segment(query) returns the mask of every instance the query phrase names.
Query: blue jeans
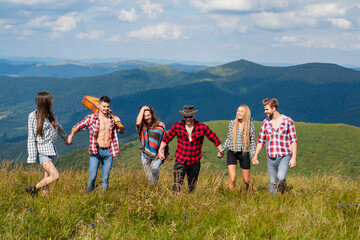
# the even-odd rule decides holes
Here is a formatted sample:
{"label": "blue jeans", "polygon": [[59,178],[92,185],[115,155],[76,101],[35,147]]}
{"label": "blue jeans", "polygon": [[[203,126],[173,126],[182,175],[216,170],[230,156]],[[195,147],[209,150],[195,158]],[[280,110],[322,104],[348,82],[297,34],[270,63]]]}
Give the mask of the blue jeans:
{"label": "blue jeans", "polygon": [[145,174],[148,180],[151,184],[155,185],[158,183],[159,177],[159,168],[162,163],[162,162],[159,158],[151,156],[145,153],[142,153],[141,155],[142,159],[142,163],[144,168]]}
{"label": "blue jeans", "polygon": [[109,175],[111,170],[113,159],[110,152],[110,149],[102,150],[104,149],[97,148],[98,154],[99,155],[90,155],[89,168],[89,177],[87,185],[88,194],[89,193],[94,190],[95,186],[95,182],[97,175],[98,169],[101,162],[102,167],[101,170],[101,190],[107,189],[108,187],[109,179]]}
{"label": "blue jeans", "polygon": [[288,156],[273,158],[267,157],[267,164],[269,180],[269,193],[271,194],[275,194],[277,193],[277,189],[281,190],[282,194],[286,189],[286,175],[288,170],[289,164],[290,158],[291,160],[291,155],[286,155]]}

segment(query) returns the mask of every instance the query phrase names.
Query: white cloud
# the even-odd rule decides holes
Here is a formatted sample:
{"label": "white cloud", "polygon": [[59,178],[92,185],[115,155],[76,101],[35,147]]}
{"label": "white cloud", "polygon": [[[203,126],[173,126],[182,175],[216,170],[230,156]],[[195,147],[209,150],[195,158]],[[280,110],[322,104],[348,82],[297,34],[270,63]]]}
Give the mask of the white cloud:
{"label": "white cloud", "polygon": [[104,42],[117,42],[121,41],[122,37],[121,39],[121,35],[117,34],[113,36],[104,40]]}
{"label": "white cloud", "polygon": [[61,32],[65,32],[70,31],[76,29],[77,23],[78,22],[82,19],[78,16],[74,16],[77,14],[75,13],[69,13],[69,14],[62,16],[57,17],[57,19],[52,18],[54,17],[48,16],[43,16],[32,19],[27,23],[25,24],[25,28],[36,29],[51,29],[52,31]]}
{"label": "white cloud", "polygon": [[312,45],[312,43],[311,42],[306,40],[307,39],[299,38],[294,36],[290,36],[286,35],[280,38],[276,38],[274,39],[275,43],[274,42],[271,46],[275,47],[279,47],[289,45],[293,46],[306,47],[311,47]]}
{"label": "white cloud", "polygon": [[242,22],[240,17],[238,16],[226,16],[216,15],[212,15],[212,18],[216,20],[217,22],[217,26],[226,31],[231,30],[229,31],[246,32],[247,28]]}
{"label": "white cloud", "polygon": [[21,10],[17,12],[18,15],[23,16],[28,16],[32,14],[32,12],[31,11]]}
{"label": "white cloud", "polygon": [[81,32],[78,34],[77,34],[76,38],[79,39],[98,39],[104,35],[104,31],[100,30],[96,31],[97,30],[93,30],[87,33]]}
{"label": "white cloud", "polygon": [[50,17],[48,16],[42,16],[31,19],[27,24],[26,22],[25,27],[30,28],[49,28],[47,27],[51,26]]}
{"label": "white cloud", "polygon": [[310,48],[325,49],[350,50],[359,50],[360,48],[359,39],[360,41],[360,35],[349,33],[345,33],[341,35],[337,34],[325,34],[311,34],[299,36],[289,35],[281,36],[283,37],[273,39],[274,43],[270,46],[274,47],[293,46]]}
{"label": "white cloud", "polygon": [[324,3],[320,4],[316,4],[304,6],[304,9],[299,12],[303,13],[305,15],[312,17],[320,18],[321,17],[340,16],[344,15],[346,12],[346,10],[345,9],[340,7],[338,4],[332,3]]}
{"label": "white cloud", "polygon": [[59,17],[55,22],[53,28],[54,31],[65,32],[70,31],[74,29],[76,29],[76,23],[81,20],[80,19],[79,17],[73,16],[73,14],[69,14],[71,15],[67,15]]}
{"label": "white cloud", "polygon": [[31,5],[36,5],[49,3],[56,2],[56,0],[2,0],[2,2],[6,2],[14,4],[18,4]]}
{"label": "white cloud", "polygon": [[14,21],[12,21],[8,19],[0,19],[0,29],[8,30],[13,28],[14,26]]}
{"label": "white cloud", "polygon": [[137,16],[136,12],[134,8],[133,9],[132,7],[130,11],[126,11],[125,9],[120,10],[119,12],[118,19],[122,21],[132,22],[136,21],[137,17]]}
{"label": "white cloud", "polygon": [[352,25],[349,21],[343,18],[328,18],[329,21],[334,25],[340,28],[345,29],[350,29]]}
{"label": "white cloud", "polygon": [[227,44],[222,44],[217,47],[219,49],[225,49],[236,50],[240,49],[240,45],[239,44],[229,43]]}
{"label": "white cloud", "polygon": [[117,6],[122,4],[124,2],[121,0],[88,0],[92,3],[95,3],[99,5],[108,5]]}
{"label": "white cloud", "polygon": [[266,0],[213,0],[191,0],[191,4],[195,7],[203,11],[238,11],[242,12],[253,11],[262,11],[268,9],[281,9],[285,8],[289,5],[287,0],[274,0],[272,1]]}
{"label": "white cloud", "polygon": [[179,26],[175,24],[169,23],[160,23],[157,25],[151,25],[144,27],[137,31],[131,31],[127,36],[142,39],[162,39],[167,40],[178,39],[182,37],[182,32]]}
{"label": "white cloud", "polygon": [[285,29],[298,28],[302,28],[311,26],[315,26],[317,22],[314,19],[310,18],[306,18],[300,17],[294,12],[275,13],[269,12],[263,12],[255,14],[254,14],[250,17],[254,25],[261,28],[268,29],[278,30]]}
{"label": "white cloud", "polygon": [[141,0],[143,1],[139,1],[138,4],[143,12],[150,18],[153,19],[158,18],[156,17],[164,11],[162,5],[160,4],[154,4],[149,1],[151,0]]}

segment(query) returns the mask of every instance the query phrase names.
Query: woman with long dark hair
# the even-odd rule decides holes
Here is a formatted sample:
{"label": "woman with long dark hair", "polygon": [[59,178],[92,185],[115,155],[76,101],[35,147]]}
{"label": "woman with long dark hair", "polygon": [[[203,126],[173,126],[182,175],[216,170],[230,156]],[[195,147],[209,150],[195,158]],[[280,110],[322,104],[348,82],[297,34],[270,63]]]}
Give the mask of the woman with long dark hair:
{"label": "woman with long dark hair", "polygon": [[255,129],[254,125],[251,121],[251,113],[250,108],[246,105],[240,105],[237,110],[235,119],[230,121],[228,131],[227,137],[223,146],[223,150],[228,149],[227,156],[227,162],[229,174],[229,189],[233,190],[235,188],[236,176],[236,172],[237,160],[239,162],[241,169],[244,182],[246,185],[247,189],[249,189],[250,183],[250,155],[254,156],[256,146],[255,143]]}
{"label": "woman with long dark hair", "polygon": [[57,159],[57,152],[55,147],[55,143],[57,134],[64,140],[67,145],[65,132],[52,111],[53,101],[49,92],[39,92],[36,97],[36,101],[37,109],[29,114],[28,121],[28,143],[27,141],[28,155],[27,162],[32,164],[39,163],[43,169],[43,177],[41,181],[34,185],[26,188],[27,193],[34,195],[38,192],[39,188],[46,186],[59,179],[59,173],[55,166]]}
{"label": "woman with long dark hair", "polygon": [[159,168],[162,162],[158,155],[158,150],[161,142],[166,132],[164,123],[158,120],[156,116],[155,111],[152,107],[146,106],[140,107],[139,113],[136,120],[136,125],[139,136],[140,143],[139,144],[139,149],[141,150],[142,162],[144,168],[145,174],[149,182],[153,185],[157,185],[159,178]]}

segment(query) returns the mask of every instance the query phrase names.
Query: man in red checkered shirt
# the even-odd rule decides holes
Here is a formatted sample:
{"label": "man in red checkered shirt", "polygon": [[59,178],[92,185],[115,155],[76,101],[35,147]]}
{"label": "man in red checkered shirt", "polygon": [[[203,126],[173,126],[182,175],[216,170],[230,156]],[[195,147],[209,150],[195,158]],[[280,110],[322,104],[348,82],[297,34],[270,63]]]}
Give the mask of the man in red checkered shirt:
{"label": "man in red checkered shirt", "polygon": [[286,175],[289,165],[291,169],[296,166],[297,141],[295,127],[293,120],[286,116],[279,113],[278,108],[279,105],[277,99],[267,99],[267,98],[262,101],[267,118],[263,122],[260,129],[258,141],[255,153],[252,159],[253,165],[258,165],[259,163],[257,158],[260,151],[266,140],[267,163],[269,180],[269,193],[276,194],[278,189],[283,193],[286,189]]}
{"label": "man in red checkered shirt", "polygon": [[113,157],[117,156],[119,152],[119,147],[117,133],[123,131],[117,126],[116,122],[120,122],[120,119],[116,115],[113,119],[110,114],[110,97],[104,96],[99,99],[99,106],[98,104],[99,111],[88,115],[81,121],[73,126],[72,130],[67,140],[71,144],[73,140],[73,136],[79,131],[89,129],[90,138],[89,139],[89,151],[90,155],[89,168],[89,177],[87,185],[88,194],[95,189],[95,182],[98,170],[101,162],[101,190],[106,190],[108,187],[109,179],[109,175],[112,167]]}
{"label": "man in red checkered shirt", "polygon": [[204,136],[205,136],[219,149],[218,157],[222,157],[223,153],[221,142],[215,133],[206,125],[194,119],[195,114],[199,110],[194,110],[194,107],[190,105],[186,105],[183,109],[179,111],[181,115],[183,115],[184,119],[174,124],[170,130],[162,140],[159,150],[159,157],[164,160],[164,150],[167,144],[176,136],[178,143],[175,154],[174,175],[174,182],[173,191],[178,193],[181,191],[181,187],[184,179],[186,173],[189,187],[189,192],[191,192],[195,189],[200,168],[201,150],[203,144]]}

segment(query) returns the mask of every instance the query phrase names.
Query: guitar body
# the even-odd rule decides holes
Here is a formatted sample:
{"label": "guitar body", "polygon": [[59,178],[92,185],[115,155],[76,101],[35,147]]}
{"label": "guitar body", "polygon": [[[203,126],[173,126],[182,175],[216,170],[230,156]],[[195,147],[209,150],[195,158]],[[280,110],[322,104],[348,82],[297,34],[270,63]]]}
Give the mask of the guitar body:
{"label": "guitar body", "polygon": [[93,112],[94,112],[94,113],[99,111],[98,106],[99,102],[99,98],[98,98],[91,96],[84,96],[83,101],[82,99],[82,104],[88,108]]}
{"label": "guitar body", "polygon": [[[99,111],[98,105],[99,103],[99,98],[91,96],[84,96],[83,101],[82,99],[82,104],[86,107],[90,109],[91,111],[95,113]],[[124,132],[124,127],[121,122],[117,121],[115,121],[115,122],[119,129],[119,131],[122,135]],[[110,113],[110,115],[113,119],[114,117],[114,115]]]}

